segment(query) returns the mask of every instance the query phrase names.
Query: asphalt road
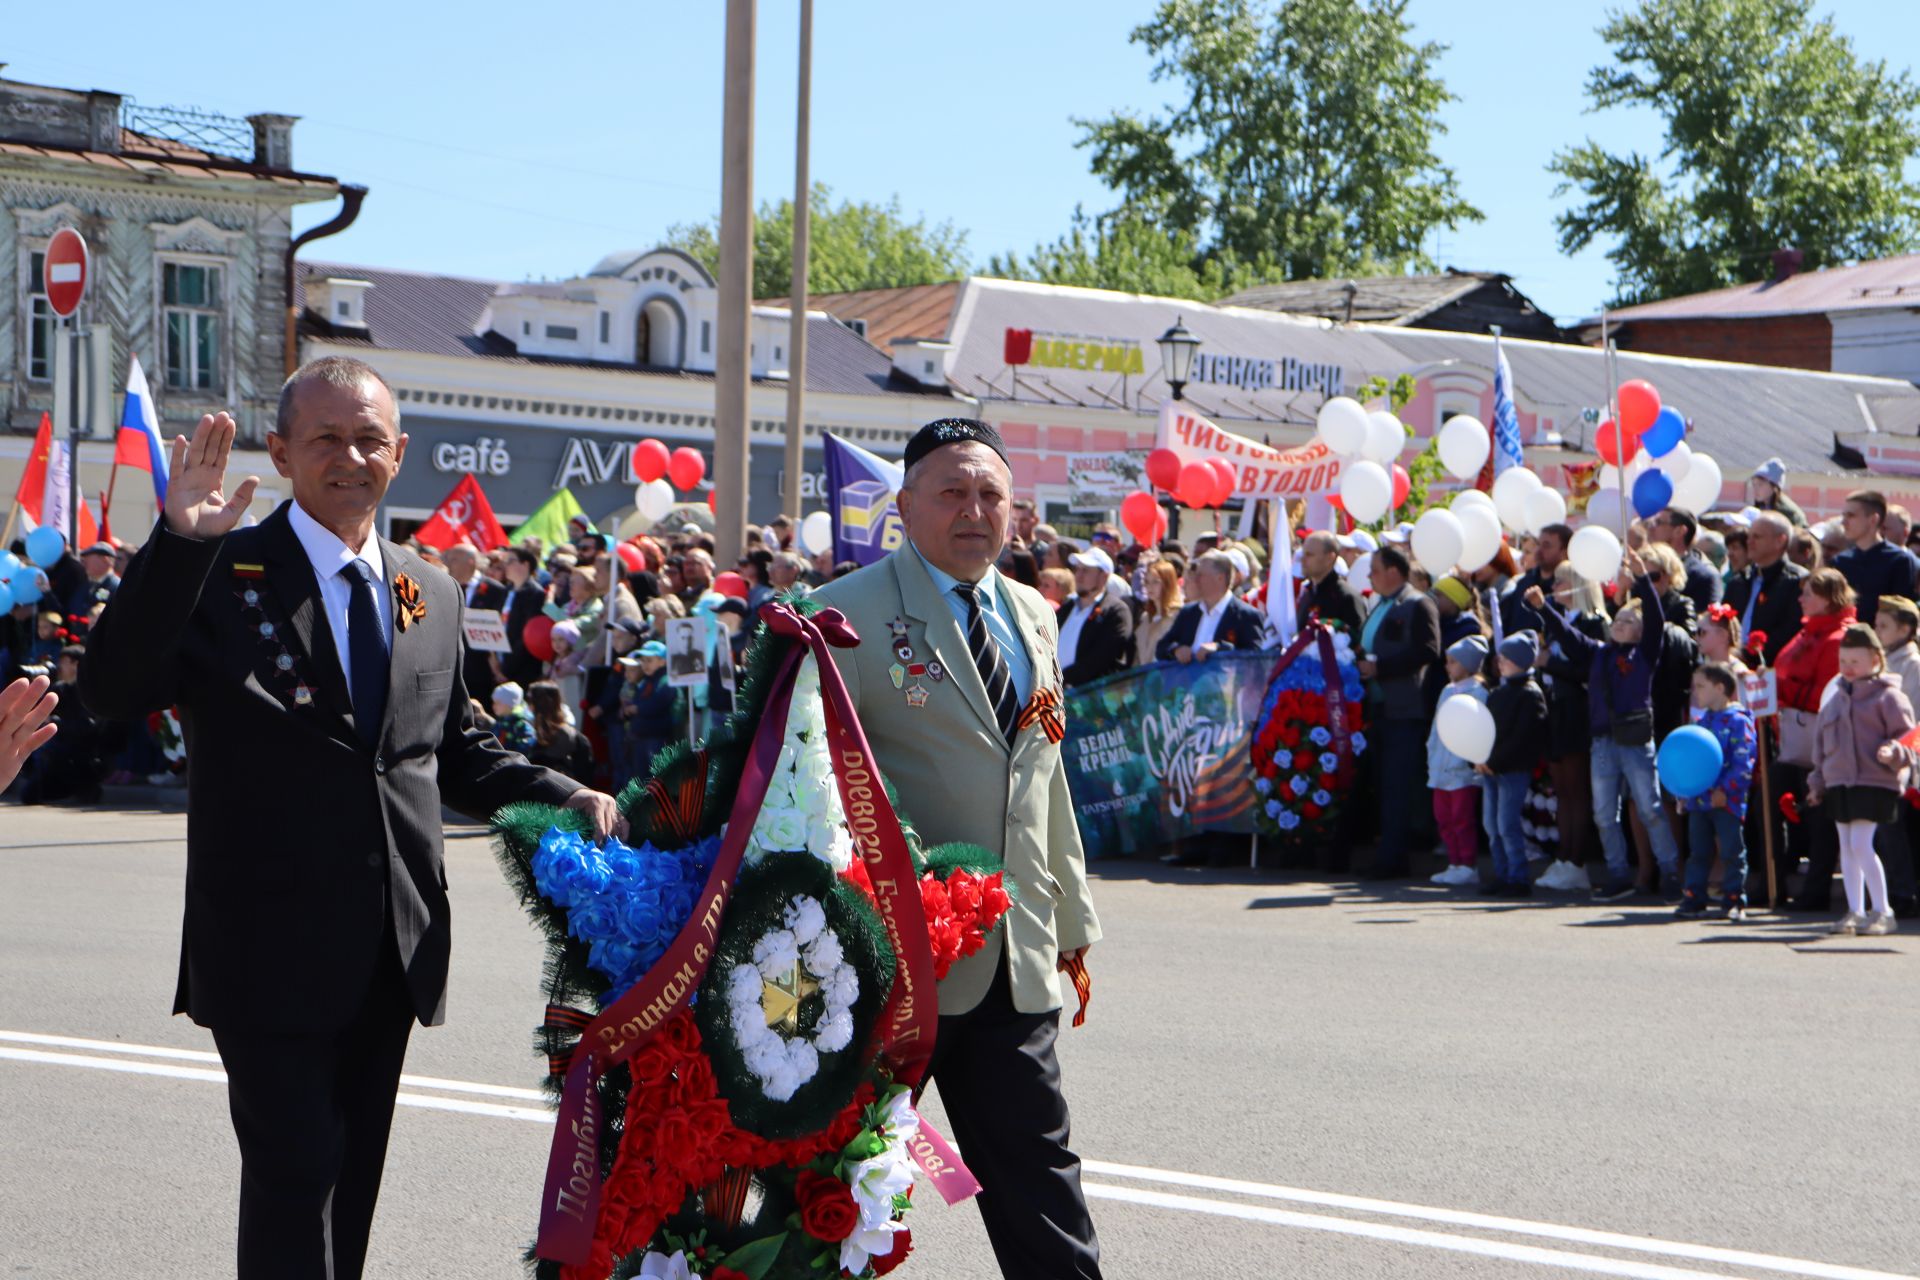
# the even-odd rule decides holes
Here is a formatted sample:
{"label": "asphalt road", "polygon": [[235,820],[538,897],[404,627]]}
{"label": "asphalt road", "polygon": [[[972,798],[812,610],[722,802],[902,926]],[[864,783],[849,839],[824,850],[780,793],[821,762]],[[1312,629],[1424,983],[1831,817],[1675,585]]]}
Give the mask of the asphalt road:
{"label": "asphalt road", "polygon": [[[1063,1035],[1062,1058],[1109,1277],[1821,1276],[1844,1280],[1920,1272],[1920,1081],[1920,938],[1826,940],[1805,920],[1676,925],[1654,908],[1486,903],[1422,886],[1387,895],[1272,875],[1095,865],[1107,941],[1094,952],[1095,997],[1088,1026]],[[154,1280],[230,1275],[238,1167],[209,1036],[167,1013],[175,977],[184,847],[183,816],[3,808],[0,823],[0,1275],[50,1280],[107,1274]],[[528,1034],[540,1011],[538,937],[513,904],[482,838],[458,830],[449,848],[456,940],[449,1025],[414,1035],[405,1087],[373,1242],[373,1277],[513,1278],[532,1227],[549,1129],[529,1090],[538,1082]],[[997,1274],[974,1211],[927,1204],[913,1215],[919,1258],[899,1275],[980,1280]]]}

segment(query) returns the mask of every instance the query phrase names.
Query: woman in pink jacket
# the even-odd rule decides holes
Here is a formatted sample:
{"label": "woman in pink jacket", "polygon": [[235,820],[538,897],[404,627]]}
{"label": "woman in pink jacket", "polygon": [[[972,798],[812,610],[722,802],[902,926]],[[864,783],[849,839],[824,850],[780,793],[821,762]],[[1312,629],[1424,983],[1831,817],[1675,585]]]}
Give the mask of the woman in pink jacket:
{"label": "woman in pink jacket", "polygon": [[[1808,802],[1826,806],[1839,831],[1842,875],[1849,911],[1834,927],[1835,934],[1887,935],[1896,931],[1884,868],[1873,847],[1877,826],[1895,821],[1913,757],[1899,740],[1915,726],[1914,712],[1896,677],[1885,671],[1884,650],[1872,627],[1857,623],[1846,627],[1838,643],[1839,672],[1823,693],[1814,729],[1813,768],[1808,781]],[[1875,911],[1866,912],[1868,893]]]}

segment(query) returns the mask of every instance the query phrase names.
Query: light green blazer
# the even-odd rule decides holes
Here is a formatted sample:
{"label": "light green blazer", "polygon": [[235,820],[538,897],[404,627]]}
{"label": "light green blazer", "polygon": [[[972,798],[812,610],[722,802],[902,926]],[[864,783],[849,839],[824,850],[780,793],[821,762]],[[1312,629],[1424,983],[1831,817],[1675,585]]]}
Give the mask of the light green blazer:
{"label": "light green blazer", "polygon": [[[896,787],[902,806],[928,845],[963,840],[999,853],[1019,893],[1005,925],[979,954],[957,963],[940,986],[940,1012],[949,1015],[969,1011],[980,1002],[1002,962],[1002,938],[1008,947],[1013,1002],[1020,1012],[1039,1013],[1063,1006],[1057,955],[1098,941],[1101,936],[1085,873],[1084,856],[1059,747],[1036,724],[1019,731],[1011,750],[999,733],[987,695],[959,625],[910,543],[882,560],[814,592],[813,600],[846,614],[862,643],[833,653],[882,772]],[[1001,576],[996,584],[1017,618],[1034,671],[1035,687],[1061,691],[1055,614],[1038,593]],[[914,663],[940,662],[945,678],[904,676],[897,686],[890,671],[898,662],[889,625],[903,619]]]}

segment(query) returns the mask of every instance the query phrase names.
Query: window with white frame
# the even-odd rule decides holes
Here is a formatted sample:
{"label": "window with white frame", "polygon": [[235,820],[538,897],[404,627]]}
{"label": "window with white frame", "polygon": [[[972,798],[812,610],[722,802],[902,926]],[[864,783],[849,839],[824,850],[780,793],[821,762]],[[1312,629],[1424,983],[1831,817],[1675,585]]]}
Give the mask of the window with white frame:
{"label": "window with white frame", "polygon": [[45,291],[45,270],[46,252],[39,250],[29,252],[26,312],[27,328],[27,378],[31,381],[51,381],[57,320]]}
{"label": "window with white frame", "polygon": [[221,387],[221,354],[223,313],[222,268],[214,264],[170,261],[162,263],[162,354],[167,388],[188,391],[218,391]]}

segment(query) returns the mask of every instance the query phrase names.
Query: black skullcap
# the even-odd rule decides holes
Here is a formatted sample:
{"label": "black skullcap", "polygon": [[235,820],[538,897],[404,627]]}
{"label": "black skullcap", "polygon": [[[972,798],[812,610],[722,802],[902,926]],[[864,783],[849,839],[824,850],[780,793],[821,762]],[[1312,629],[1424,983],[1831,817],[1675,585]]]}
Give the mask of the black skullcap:
{"label": "black skullcap", "polygon": [[977,442],[987,446],[1004,461],[1008,462],[1003,440],[993,426],[983,421],[963,418],[942,418],[928,423],[919,430],[906,445],[903,464],[910,469],[935,449],[948,445]]}

